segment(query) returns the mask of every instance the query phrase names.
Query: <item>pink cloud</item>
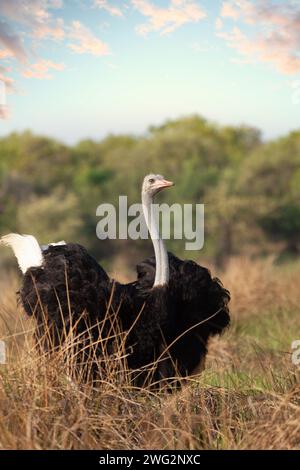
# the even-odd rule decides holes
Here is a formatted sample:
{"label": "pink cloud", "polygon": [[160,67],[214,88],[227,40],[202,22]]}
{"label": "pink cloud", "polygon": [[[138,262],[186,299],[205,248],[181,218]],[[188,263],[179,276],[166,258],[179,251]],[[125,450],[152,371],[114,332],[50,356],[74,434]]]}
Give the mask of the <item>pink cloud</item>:
{"label": "pink cloud", "polygon": [[235,21],[249,25],[247,32],[243,32],[236,26],[228,32],[220,31],[216,34],[226,40],[229,46],[234,49],[248,61],[258,61],[272,64],[279,71],[286,74],[292,74],[300,72],[300,4],[290,1],[275,4],[272,0],[261,0],[256,2],[251,2],[247,0],[223,1],[220,15],[223,18],[229,17]]}
{"label": "pink cloud", "polygon": [[[8,20],[24,25],[28,27],[33,36],[41,37],[49,36],[55,38],[63,38],[62,19],[55,19],[50,11],[53,9],[61,8],[62,4],[61,0],[1,0],[0,5],[0,14]],[[44,36],[43,35],[43,31],[45,31]]]}
{"label": "pink cloud", "polygon": [[42,59],[37,62],[33,64],[22,72],[22,75],[26,78],[46,79],[50,79],[53,77],[52,76],[49,72],[49,70],[53,70],[60,71],[64,70],[65,66],[64,64],[60,63],[56,63],[52,61]]}
{"label": "pink cloud", "polygon": [[8,106],[4,105],[1,105],[0,103],[0,119],[8,119],[10,115],[10,112]]}
{"label": "pink cloud", "polygon": [[14,82],[13,79],[7,76],[7,72],[11,71],[10,70],[8,67],[0,66],[0,82],[5,85],[5,90],[9,92],[13,90],[14,86]]}
{"label": "pink cloud", "polygon": [[62,40],[65,36],[64,23],[63,19],[59,18],[49,24],[45,23],[36,26],[33,33],[34,37],[38,39],[51,38],[55,40]]}
{"label": "pink cloud", "polygon": [[[0,0],[0,48],[0,59],[13,64],[15,60],[21,65],[16,69],[23,77],[29,79],[33,78],[43,80],[52,78],[53,72],[63,71],[66,65],[58,63],[37,56],[38,46],[45,40],[57,41],[68,40],[67,47],[80,54],[86,53],[98,56],[106,55],[110,52],[108,46],[97,37],[87,28],[78,21],[73,21],[70,25],[66,25],[62,19],[54,15],[53,9],[60,9],[63,5],[63,0]],[[11,70],[0,66],[0,81],[7,91],[15,91],[14,81],[9,77]],[[111,14],[120,16],[121,10],[113,6],[108,2],[98,1],[98,7],[106,9]],[[1,102],[0,119],[7,118],[9,114],[9,108]]]}
{"label": "pink cloud", "polygon": [[22,39],[12,31],[10,27],[7,23],[2,21],[0,24],[0,43],[4,48],[6,56],[7,58],[9,55],[17,58],[21,62],[25,62],[27,59],[27,54],[23,45]]}
{"label": "pink cloud", "polygon": [[5,59],[13,57],[13,52],[8,49],[3,49],[1,50],[0,51],[0,59]]}
{"label": "pink cloud", "polygon": [[236,20],[239,16],[239,12],[238,8],[234,5],[234,3],[228,1],[224,1],[222,5],[220,16],[225,17],[232,18]]}
{"label": "pink cloud", "polygon": [[78,54],[82,54],[86,53],[98,56],[103,56],[109,54],[109,48],[107,44],[103,42],[91,32],[88,28],[83,25],[78,21],[73,21],[70,29],[68,35],[73,40],[77,41],[77,43],[72,43],[68,44],[68,47]]}
{"label": "pink cloud", "polygon": [[95,0],[94,4],[99,8],[107,11],[110,15],[114,16],[118,16],[122,17],[123,15],[123,14],[122,10],[118,7],[112,4],[106,0]]}
{"label": "pink cloud", "polygon": [[[46,39],[62,39],[64,36],[63,20],[54,18],[50,10],[62,7],[62,0],[0,0],[0,17],[5,18],[0,23],[0,45],[2,48],[0,51],[0,59],[5,59],[9,62],[14,59],[21,64],[21,72],[24,77],[31,78],[50,78],[49,69],[62,70],[61,64],[54,64],[53,62],[41,59],[31,66],[28,65],[30,56],[32,56],[34,47],[38,44],[37,40]],[[13,81],[9,76],[10,69],[0,67],[0,81],[5,84],[6,91],[15,91],[15,86]],[[1,103],[0,118],[7,118],[9,114],[9,108]],[[25,48],[24,35],[29,39]]]}
{"label": "pink cloud", "polygon": [[[62,18],[58,18],[53,15],[53,9],[60,9],[63,5],[62,0],[0,0],[0,16],[6,19],[0,22],[0,59],[5,59],[8,61],[17,60],[22,66],[18,69],[24,78],[48,79],[52,78],[52,71],[60,71],[64,69],[64,65],[42,58],[36,56],[37,46],[44,40],[62,40],[67,38],[71,43],[66,45],[74,51],[81,54],[86,53],[98,56],[109,54],[108,46],[98,38],[87,28],[78,21],[74,21],[70,26],[65,25]],[[7,76],[10,72],[2,70],[2,81],[6,80],[7,86],[10,80]],[[100,3],[100,7],[109,6],[108,2]],[[35,62],[30,64],[33,56]],[[26,44],[22,39],[26,37]],[[116,13],[115,10],[110,13]]]}
{"label": "pink cloud", "polygon": [[139,11],[144,16],[148,19],[147,23],[139,25],[136,29],[139,34],[146,35],[150,32],[158,32],[162,35],[170,33],[184,25],[191,22],[195,23],[206,17],[206,13],[201,9],[197,2],[189,0],[170,0],[169,6],[165,8],[156,5],[150,1],[144,0],[130,0],[135,9]]}

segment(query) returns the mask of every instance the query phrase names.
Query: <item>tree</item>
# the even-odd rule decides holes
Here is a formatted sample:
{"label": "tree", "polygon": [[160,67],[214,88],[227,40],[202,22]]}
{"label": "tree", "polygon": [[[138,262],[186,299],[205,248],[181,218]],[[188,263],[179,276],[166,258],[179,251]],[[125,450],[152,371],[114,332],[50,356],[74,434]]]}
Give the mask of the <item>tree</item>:
{"label": "tree", "polygon": [[[297,254],[299,248],[300,226],[299,221],[300,209],[300,132],[294,132],[285,137],[264,145],[249,158],[244,168],[243,183],[244,192],[251,196],[253,202],[252,206],[256,208],[256,223],[263,231],[266,237],[271,241],[280,242],[284,244],[284,250]],[[260,205],[254,203],[258,198],[260,199]]]}

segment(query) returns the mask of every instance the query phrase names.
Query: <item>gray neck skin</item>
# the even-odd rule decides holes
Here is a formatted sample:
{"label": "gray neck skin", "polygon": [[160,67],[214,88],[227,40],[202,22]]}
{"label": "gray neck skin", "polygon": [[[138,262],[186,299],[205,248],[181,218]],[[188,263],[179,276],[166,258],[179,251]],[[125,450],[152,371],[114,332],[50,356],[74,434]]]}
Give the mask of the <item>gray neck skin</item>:
{"label": "gray neck skin", "polygon": [[153,245],[155,254],[156,266],[155,279],[153,287],[162,286],[168,284],[169,278],[169,270],[168,255],[163,240],[159,236],[159,231],[157,226],[152,203],[153,201],[152,197],[147,194],[142,194],[142,202],[144,215],[145,219],[150,235]]}

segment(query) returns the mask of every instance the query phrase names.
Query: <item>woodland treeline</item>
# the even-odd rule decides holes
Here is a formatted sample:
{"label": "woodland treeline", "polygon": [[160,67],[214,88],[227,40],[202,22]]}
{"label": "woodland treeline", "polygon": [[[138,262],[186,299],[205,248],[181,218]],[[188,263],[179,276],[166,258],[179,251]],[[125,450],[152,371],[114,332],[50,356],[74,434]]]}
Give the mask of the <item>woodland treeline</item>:
{"label": "woodland treeline", "polygon": [[[41,243],[63,239],[82,243],[104,264],[122,253],[132,259],[133,253],[140,257],[151,253],[151,247],[147,241],[116,240],[108,241],[98,241],[95,231],[97,222],[96,207],[103,202],[117,204],[119,195],[128,195],[128,203],[140,202],[141,181],[148,172],[162,173],[167,179],[175,180],[176,186],[160,195],[160,200],[170,203],[205,203],[205,245],[201,255],[222,266],[230,256],[246,253],[255,256],[265,256],[273,252],[280,261],[299,254],[300,244],[300,130],[270,142],[263,142],[260,131],[250,127],[219,126],[198,116],[190,116],[176,120],[169,121],[158,127],[151,127],[144,136],[122,135],[111,135],[102,140],[84,140],[71,147],[49,137],[33,135],[30,131],[14,133],[0,139],[0,235],[12,231],[35,234]],[[183,256],[199,259],[199,252],[183,252],[184,242],[176,240],[168,242],[168,248]]]}

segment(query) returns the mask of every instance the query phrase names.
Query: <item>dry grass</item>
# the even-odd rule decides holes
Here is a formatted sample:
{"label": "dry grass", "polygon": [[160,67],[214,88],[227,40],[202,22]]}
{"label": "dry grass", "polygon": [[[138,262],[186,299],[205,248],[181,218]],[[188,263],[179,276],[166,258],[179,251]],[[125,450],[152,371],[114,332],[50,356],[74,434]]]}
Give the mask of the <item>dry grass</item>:
{"label": "dry grass", "polygon": [[300,400],[299,369],[291,363],[291,340],[300,339],[300,316],[298,310],[300,303],[300,263],[284,267],[274,266],[271,260],[253,262],[246,259],[236,259],[231,261],[222,279],[232,294],[232,325],[222,338],[211,341],[205,372],[185,385],[182,391],[173,395],[162,392],[154,394],[151,390],[133,388],[122,368],[122,363],[118,358],[108,369],[107,377],[93,385],[82,384],[67,368],[61,354],[51,358],[39,355],[33,347],[31,336],[33,325],[16,304],[15,295],[19,281],[13,274],[1,282],[0,339],[5,338],[8,348],[8,363],[0,367],[0,448],[11,449],[242,449],[300,449]]}

